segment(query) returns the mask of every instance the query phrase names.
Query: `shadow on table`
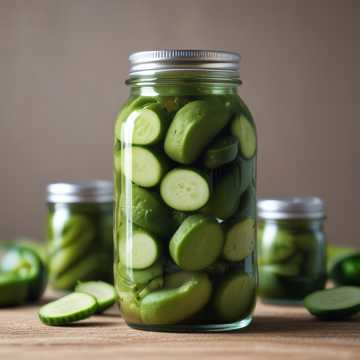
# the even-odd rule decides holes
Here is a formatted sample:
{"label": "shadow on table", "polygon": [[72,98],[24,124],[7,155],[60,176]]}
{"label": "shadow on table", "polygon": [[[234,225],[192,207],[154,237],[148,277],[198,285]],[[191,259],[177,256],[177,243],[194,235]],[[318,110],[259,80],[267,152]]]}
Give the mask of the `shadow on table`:
{"label": "shadow on table", "polygon": [[315,337],[328,336],[332,334],[337,334],[340,326],[348,325],[350,327],[357,323],[360,327],[360,315],[344,321],[324,321],[309,317],[310,318],[302,318],[296,317],[292,318],[288,317],[282,317],[278,315],[261,315],[257,316],[255,315],[251,326],[243,331],[247,333],[262,334],[270,333],[287,334],[292,335],[295,333],[302,333],[302,336]]}

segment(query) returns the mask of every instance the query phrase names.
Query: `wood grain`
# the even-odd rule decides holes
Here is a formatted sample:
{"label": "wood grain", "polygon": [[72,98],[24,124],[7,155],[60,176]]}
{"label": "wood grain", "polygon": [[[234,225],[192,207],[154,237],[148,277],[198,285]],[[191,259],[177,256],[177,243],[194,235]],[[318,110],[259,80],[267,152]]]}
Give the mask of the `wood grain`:
{"label": "wood grain", "polygon": [[26,359],[30,360],[49,359],[103,360],[122,359],[152,360],[175,359],[246,359],[287,360],[308,359],[360,359],[360,317],[344,322],[324,322],[316,320],[303,309],[294,307],[281,307],[266,305],[259,303],[256,309],[253,323],[248,329],[235,333],[194,334],[156,333],[129,329],[119,315],[115,307],[105,314],[96,316],[68,327],[49,327],[41,324],[36,315],[39,305],[0,310],[0,360],[11,360]]}

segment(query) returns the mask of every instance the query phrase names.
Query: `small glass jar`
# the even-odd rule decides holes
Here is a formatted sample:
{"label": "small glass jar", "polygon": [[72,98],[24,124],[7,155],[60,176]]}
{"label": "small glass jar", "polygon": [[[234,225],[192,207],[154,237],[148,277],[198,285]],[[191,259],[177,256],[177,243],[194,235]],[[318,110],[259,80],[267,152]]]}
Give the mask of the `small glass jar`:
{"label": "small glass jar", "polygon": [[243,328],[250,323],[256,297],[257,276],[255,259],[256,227],[256,131],[250,111],[237,93],[239,78],[239,55],[220,51],[184,50],[160,50],[136,53],[130,56],[131,68],[128,84],[130,88],[130,98],[120,111],[115,127],[114,157],[115,179],[115,281],[123,317],[130,326],[140,329],[162,331],[227,331]]}
{"label": "small glass jar", "polygon": [[47,255],[49,271],[49,281],[53,288],[61,290],[72,290],[78,281],[97,280],[112,281],[113,264],[113,183],[106,181],[87,181],[83,182],[51,183],[47,188],[48,220],[47,247]]}
{"label": "small glass jar", "polygon": [[313,197],[296,197],[292,198],[275,198],[258,200],[258,247],[259,284],[258,293],[265,302],[285,304],[301,303],[304,297],[314,291],[324,288],[326,279],[326,246],[325,235],[323,226],[325,218],[324,205],[321,199]]}

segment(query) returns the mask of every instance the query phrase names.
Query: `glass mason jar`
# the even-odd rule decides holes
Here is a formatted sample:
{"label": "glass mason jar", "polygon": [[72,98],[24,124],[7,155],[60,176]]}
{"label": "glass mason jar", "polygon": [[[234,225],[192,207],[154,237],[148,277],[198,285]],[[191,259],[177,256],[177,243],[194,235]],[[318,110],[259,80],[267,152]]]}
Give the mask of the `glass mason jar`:
{"label": "glass mason jar", "polygon": [[255,302],[257,281],[255,249],[256,237],[256,130],[249,110],[237,94],[239,79],[239,54],[223,52],[192,50],[161,50],[136,53],[130,56],[131,70],[127,83],[130,87],[130,97],[119,113],[115,127],[114,157],[115,179],[115,281],[123,317],[130,326],[140,329],[166,331],[222,331],[238,329],[249,325]]}
{"label": "glass mason jar", "polygon": [[48,230],[47,255],[49,271],[49,280],[53,288],[61,290],[72,290],[78,281],[97,280],[112,281],[113,275],[113,183],[106,181],[89,181],[85,182],[57,183],[49,184],[47,189],[48,195]]}
{"label": "glass mason jar", "polygon": [[304,297],[314,291],[324,288],[326,279],[326,248],[324,228],[324,205],[321,199],[310,197],[296,198],[284,198],[262,199],[258,201],[258,215],[259,219],[258,232],[258,242],[259,286],[258,293],[265,302],[278,303],[301,303]]}

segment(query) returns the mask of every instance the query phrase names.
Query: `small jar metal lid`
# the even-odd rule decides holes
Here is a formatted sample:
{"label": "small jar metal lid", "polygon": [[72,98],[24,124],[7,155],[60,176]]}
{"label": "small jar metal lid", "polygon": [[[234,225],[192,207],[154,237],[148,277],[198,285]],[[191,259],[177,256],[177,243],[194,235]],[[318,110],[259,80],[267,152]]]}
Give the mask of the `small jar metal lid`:
{"label": "small jar metal lid", "polygon": [[144,74],[151,72],[160,72],[172,70],[179,70],[183,71],[190,70],[216,70],[233,72],[237,76],[239,75],[240,57],[239,53],[215,50],[195,50],[165,49],[163,50],[159,50],[135,52],[129,56],[130,66],[130,76]]}
{"label": "small jar metal lid", "polygon": [[47,186],[47,201],[51,203],[89,203],[94,202],[98,203],[113,202],[113,184],[111,181],[99,180],[93,180],[91,181],[69,182],[62,182],[52,183]]}
{"label": "small jar metal lid", "polygon": [[323,200],[317,197],[280,197],[276,198],[266,198],[258,199],[257,203],[258,217],[264,219],[314,219],[323,218],[325,215],[325,208]]}

